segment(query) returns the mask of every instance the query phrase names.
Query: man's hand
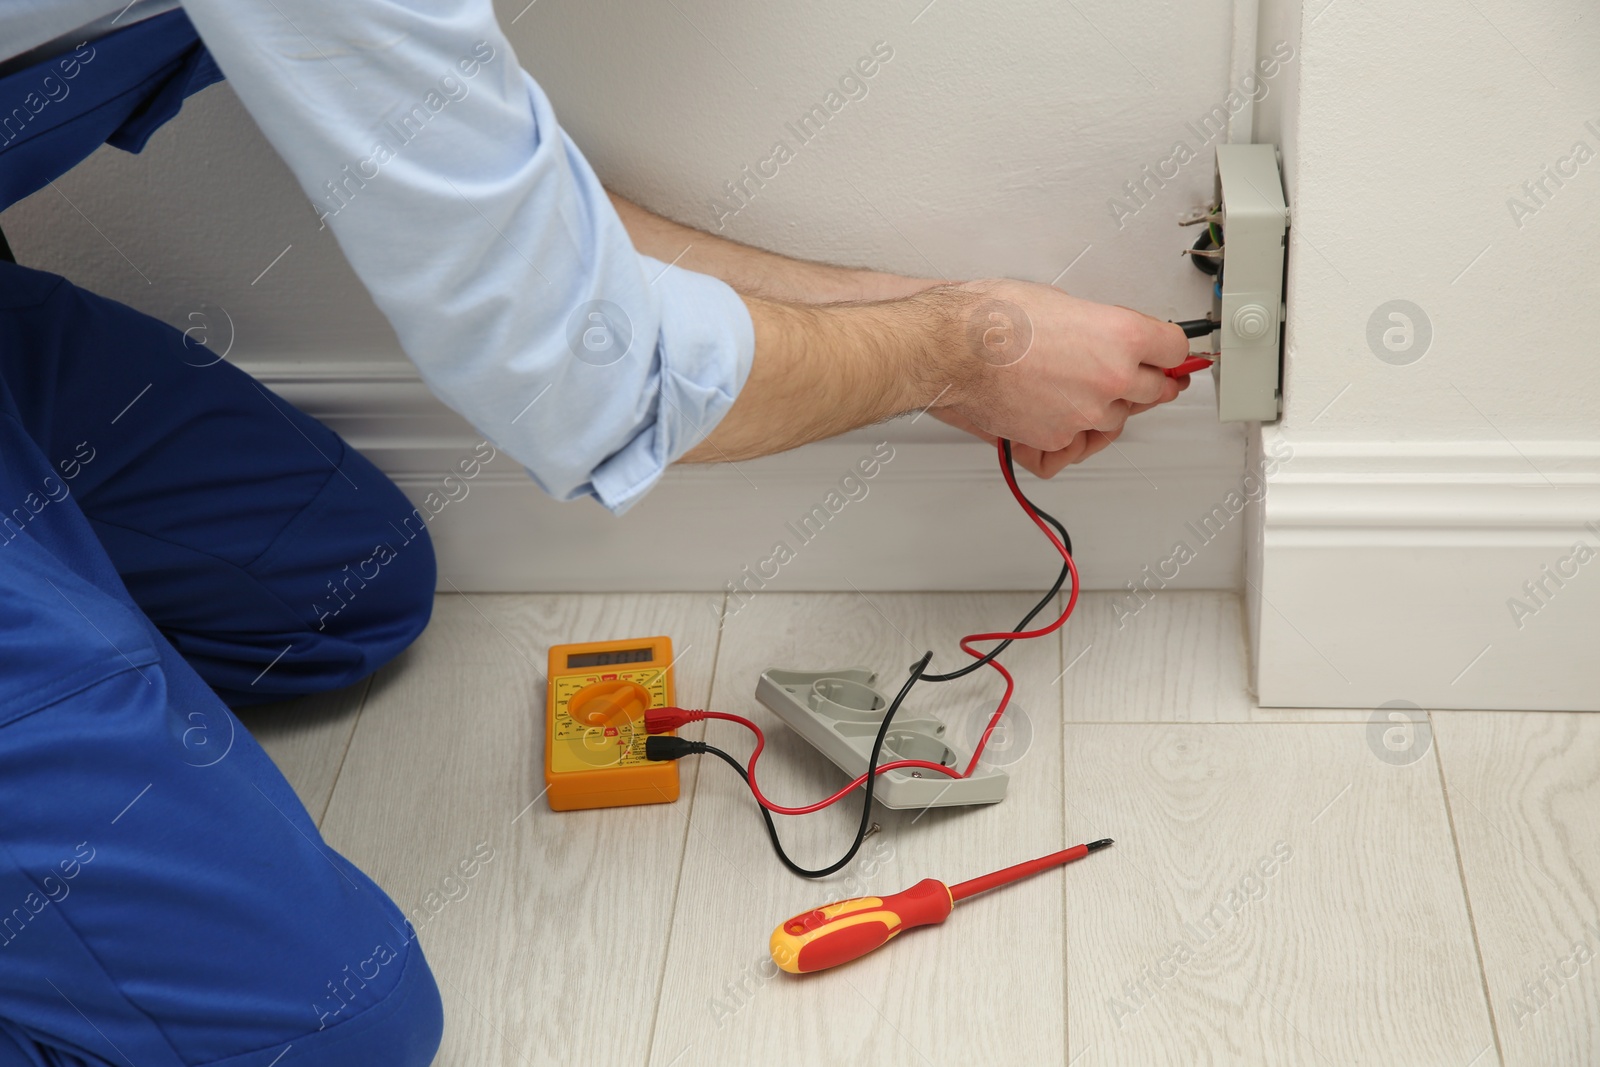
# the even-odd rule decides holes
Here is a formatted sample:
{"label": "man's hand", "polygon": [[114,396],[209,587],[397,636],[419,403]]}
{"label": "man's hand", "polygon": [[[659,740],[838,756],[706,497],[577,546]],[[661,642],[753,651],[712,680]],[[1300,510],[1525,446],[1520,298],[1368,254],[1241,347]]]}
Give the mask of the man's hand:
{"label": "man's hand", "polygon": [[1180,328],[1126,309],[1081,301],[1047,286],[1018,282],[980,282],[961,287],[977,296],[965,330],[969,354],[982,368],[959,389],[953,387],[931,410],[935,416],[992,443],[998,435],[1013,439],[1016,461],[1040,477],[1047,477],[1109,446],[1120,434],[1128,417],[1176,398],[1189,380],[1167,378],[1162,370],[1187,358],[1189,345]]}

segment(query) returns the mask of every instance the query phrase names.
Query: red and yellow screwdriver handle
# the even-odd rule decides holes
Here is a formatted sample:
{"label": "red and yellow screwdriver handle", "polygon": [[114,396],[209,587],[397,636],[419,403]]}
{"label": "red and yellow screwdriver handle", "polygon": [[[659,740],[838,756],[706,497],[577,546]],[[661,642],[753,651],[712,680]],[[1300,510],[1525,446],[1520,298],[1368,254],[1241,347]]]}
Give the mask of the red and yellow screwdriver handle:
{"label": "red and yellow screwdriver handle", "polygon": [[772,957],[782,970],[796,974],[813,972],[851,961],[881,946],[907,928],[942,923],[952,911],[954,902],[949,888],[943,882],[929,878],[891,897],[865,897],[836,902],[795,916],[781,923],[774,931],[769,944]]}

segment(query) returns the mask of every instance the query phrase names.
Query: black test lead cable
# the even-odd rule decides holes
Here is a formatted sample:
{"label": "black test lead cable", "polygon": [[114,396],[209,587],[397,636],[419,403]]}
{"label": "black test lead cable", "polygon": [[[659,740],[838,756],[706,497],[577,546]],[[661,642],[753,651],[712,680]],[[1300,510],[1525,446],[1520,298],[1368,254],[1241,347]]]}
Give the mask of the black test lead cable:
{"label": "black test lead cable", "polygon": [[[801,867],[787,854],[779,838],[771,813],[763,803],[757,805],[766,827],[771,844],[780,861],[792,872],[804,878],[822,878],[837,872],[852,860],[864,842],[870,825],[872,797],[883,747],[894,715],[918,681],[942,682],[955,680],[986,664],[1012,643],[1013,638],[1000,641],[995,648],[962,669],[941,675],[927,675],[923,673],[933,655],[931,649],[911,667],[909,677],[886,710],[872,749],[866,778],[861,817],[853,843],[839,860],[826,867],[813,870]],[[694,742],[674,737],[652,736],[647,741],[647,752],[654,752],[651,758],[675,758],[696,753],[715,755],[731,767],[749,785],[748,771],[732,755],[706,742]],[[1065,563],[1053,586],[1014,628],[1020,632],[1059,592],[1071,572]],[[1042,510],[1018,488],[1017,493],[1034,512],[1056,529],[1069,556],[1071,552],[1071,540],[1064,526],[1055,518]],[[1002,442],[1003,461],[1014,482],[1015,474],[1010,440]]]}
{"label": "black test lead cable", "polygon": [[[953,681],[970,673],[987,664],[1010,645],[1013,639],[1008,638],[1000,642],[986,654],[961,668],[945,674],[923,676],[923,680],[933,682]],[[1060,591],[1070,574],[1070,568],[1064,563],[1051,588],[1015,627],[1015,631],[1022,631],[1049,603]],[[1062,523],[1041,509],[1021,492],[1019,487],[1018,492],[1039,517],[1047,521],[1057,531],[1068,554],[1072,553],[1072,543],[1069,535]],[[1004,463],[1014,479],[1015,475],[1011,441],[1003,440]]]}

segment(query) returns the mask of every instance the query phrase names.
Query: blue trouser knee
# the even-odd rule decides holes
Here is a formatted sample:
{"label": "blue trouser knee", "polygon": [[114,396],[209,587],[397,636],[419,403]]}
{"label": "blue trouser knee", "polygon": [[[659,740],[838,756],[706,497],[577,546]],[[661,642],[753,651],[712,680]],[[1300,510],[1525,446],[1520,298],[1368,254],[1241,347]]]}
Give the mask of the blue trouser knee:
{"label": "blue trouser knee", "polygon": [[217,695],[239,704],[345,684],[394,656],[425,624],[433,586],[433,558],[419,519],[392,484],[330,432],[170,328],[48,275],[0,264],[0,780],[0,1064],[168,1067],[422,1066],[431,1062],[443,1025],[438,989],[402,912],[370,879],[326,844],[286,781]]}
{"label": "blue trouser knee", "polygon": [[[333,433],[175,329],[47,274],[0,263],[0,373],[9,409],[53,467],[51,486],[38,486],[34,506],[45,509],[68,497],[86,516],[134,601],[210,685],[234,707],[347,685],[367,675],[407,646],[427,623],[435,584],[434,557],[422,517],[384,475]],[[0,501],[0,540],[10,539],[35,519],[26,498]]]}

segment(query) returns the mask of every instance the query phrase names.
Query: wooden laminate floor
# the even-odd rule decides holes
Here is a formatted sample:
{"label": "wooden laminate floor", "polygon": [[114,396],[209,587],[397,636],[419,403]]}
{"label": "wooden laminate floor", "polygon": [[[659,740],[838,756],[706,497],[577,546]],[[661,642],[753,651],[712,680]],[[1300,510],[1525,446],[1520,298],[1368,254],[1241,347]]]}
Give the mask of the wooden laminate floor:
{"label": "wooden laminate floor", "polygon": [[[670,805],[555,814],[541,797],[545,651],[553,642],[668,634],[676,641],[679,704],[749,714],[770,728],[763,789],[792,804],[836,790],[843,777],[754,701],[755,678],[765,667],[871,666],[892,682],[928,647],[945,670],[960,663],[961,634],[1010,626],[1032,599],[1022,594],[852,593],[761,595],[717,625],[721,594],[440,596],[427,634],[399,660],[352,690],[251,712],[246,718],[336,847],[364,867],[412,916],[446,1001],[442,1067],[536,1064],[1064,1064],[1591,1065],[1600,1057],[1600,717],[1579,714],[1450,712],[1292,711],[1257,708],[1247,690],[1239,604],[1231,595],[1168,592],[1120,624],[1107,597],[1088,595],[1064,634],[1014,646],[1004,660],[1017,678],[1016,711],[993,751],[1012,774],[1008,799],[985,809],[875,813],[880,827],[848,869],[823,884],[799,881],[776,862],[744,785],[718,760],[684,760],[682,797]],[[895,892],[929,875],[949,882],[1104,835],[1118,844],[1075,865],[963,904],[942,928],[914,931],[858,963],[812,976],[771,975],[764,946],[779,919],[837,897]],[[1000,687],[990,671],[919,690],[910,706],[935,712],[969,745]],[[798,860],[822,865],[844,850],[859,808],[849,804],[780,826]],[[705,736],[744,756],[749,742],[729,724],[709,723]],[[463,858],[488,856],[469,881],[452,878]]]}

